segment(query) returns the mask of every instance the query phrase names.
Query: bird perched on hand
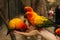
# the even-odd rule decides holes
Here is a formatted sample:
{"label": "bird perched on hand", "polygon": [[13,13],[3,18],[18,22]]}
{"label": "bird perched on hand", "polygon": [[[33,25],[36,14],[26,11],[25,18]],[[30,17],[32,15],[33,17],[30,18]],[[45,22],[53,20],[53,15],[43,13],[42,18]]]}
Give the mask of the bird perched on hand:
{"label": "bird perched on hand", "polygon": [[29,22],[31,25],[39,27],[51,27],[53,23],[51,22],[53,21],[47,20],[49,19],[43,16],[38,15],[33,9],[34,8],[29,7],[31,6],[27,6],[24,8],[25,12],[25,17]]}
{"label": "bird perched on hand", "polygon": [[9,29],[7,34],[10,34],[8,33],[15,30],[20,31],[26,31],[27,27],[27,25],[19,18],[14,18],[10,20],[8,24],[10,26],[8,27]]}

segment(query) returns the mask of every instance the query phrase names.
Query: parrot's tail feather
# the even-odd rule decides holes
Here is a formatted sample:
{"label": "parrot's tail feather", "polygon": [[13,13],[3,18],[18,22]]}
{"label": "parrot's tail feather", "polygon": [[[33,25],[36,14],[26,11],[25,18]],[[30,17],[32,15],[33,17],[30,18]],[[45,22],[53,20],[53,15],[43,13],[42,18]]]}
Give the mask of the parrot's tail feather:
{"label": "parrot's tail feather", "polygon": [[54,27],[58,26],[58,24],[57,24],[53,21],[51,19],[47,19],[50,20],[52,22]]}
{"label": "parrot's tail feather", "polygon": [[11,29],[9,29],[6,35],[10,34],[10,32],[14,31]]}
{"label": "parrot's tail feather", "polygon": [[10,33],[8,30],[7,35]]}

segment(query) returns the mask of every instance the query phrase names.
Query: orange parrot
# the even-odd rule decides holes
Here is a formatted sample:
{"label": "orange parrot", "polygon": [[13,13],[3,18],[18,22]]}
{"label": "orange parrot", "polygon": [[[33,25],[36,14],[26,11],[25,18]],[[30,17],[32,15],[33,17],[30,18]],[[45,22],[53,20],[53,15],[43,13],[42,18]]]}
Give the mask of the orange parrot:
{"label": "orange parrot", "polygon": [[[25,12],[25,18],[27,18],[27,19],[31,25],[41,27],[48,27],[53,23],[49,20],[47,20],[49,19],[43,16],[38,15],[30,6],[27,6],[24,8]],[[44,25],[41,25],[42,24]]]}
{"label": "orange parrot", "polygon": [[8,33],[14,30],[22,31],[26,31],[27,27],[27,25],[19,18],[14,18],[10,20],[8,24],[10,26],[8,28],[10,29],[7,34],[10,34]]}
{"label": "orange parrot", "polygon": [[55,31],[56,34],[60,36],[60,28],[57,28]]}

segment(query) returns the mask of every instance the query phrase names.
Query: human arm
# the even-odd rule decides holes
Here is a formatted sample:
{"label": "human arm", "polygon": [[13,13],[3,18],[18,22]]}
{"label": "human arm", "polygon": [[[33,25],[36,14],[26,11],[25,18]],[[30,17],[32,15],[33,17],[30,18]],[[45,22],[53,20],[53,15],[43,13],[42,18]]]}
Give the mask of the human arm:
{"label": "human arm", "polygon": [[51,33],[46,30],[41,30],[39,34],[40,35],[47,40],[57,40],[56,36],[55,35]]}
{"label": "human arm", "polygon": [[27,33],[28,32],[23,32],[15,31],[13,32],[26,36],[32,36],[37,35],[38,30],[37,32],[37,30],[32,30],[34,31],[31,31]]}
{"label": "human arm", "polygon": [[25,32],[13,31],[16,33],[26,36],[30,36],[39,35],[46,39],[47,40],[57,40],[57,39],[54,34],[51,33],[46,30],[41,30],[40,32],[36,30],[32,30],[34,31],[30,31],[29,33]]}

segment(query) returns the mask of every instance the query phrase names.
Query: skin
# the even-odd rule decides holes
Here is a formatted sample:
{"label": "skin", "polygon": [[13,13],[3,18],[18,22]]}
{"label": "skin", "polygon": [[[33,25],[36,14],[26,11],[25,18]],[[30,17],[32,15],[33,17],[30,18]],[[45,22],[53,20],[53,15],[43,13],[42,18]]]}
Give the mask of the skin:
{"label": "skin", "polygon": [[48,31],[44,29],[45,30],[41,30],[39,34],[47,40],[57,40],[56,36]]}
{"label": "skin", "polygon": [[60,5],[59,4],[58,9],[60,9]]}
{"label": "skin", "polygon": [[41,36],[47,40],[57,40],[57,39],[54,34],[51,33],[44,29],[42,30],[37,31],[39,30],[32,30],[29,32],[20,32],[15,30],[14,32],[18,34],[24,35],[25,36],[29,36],[40,35]]}
{"label": "skin", "polygon": [[60,40],[60,37],[58,37],[58,40]]}

